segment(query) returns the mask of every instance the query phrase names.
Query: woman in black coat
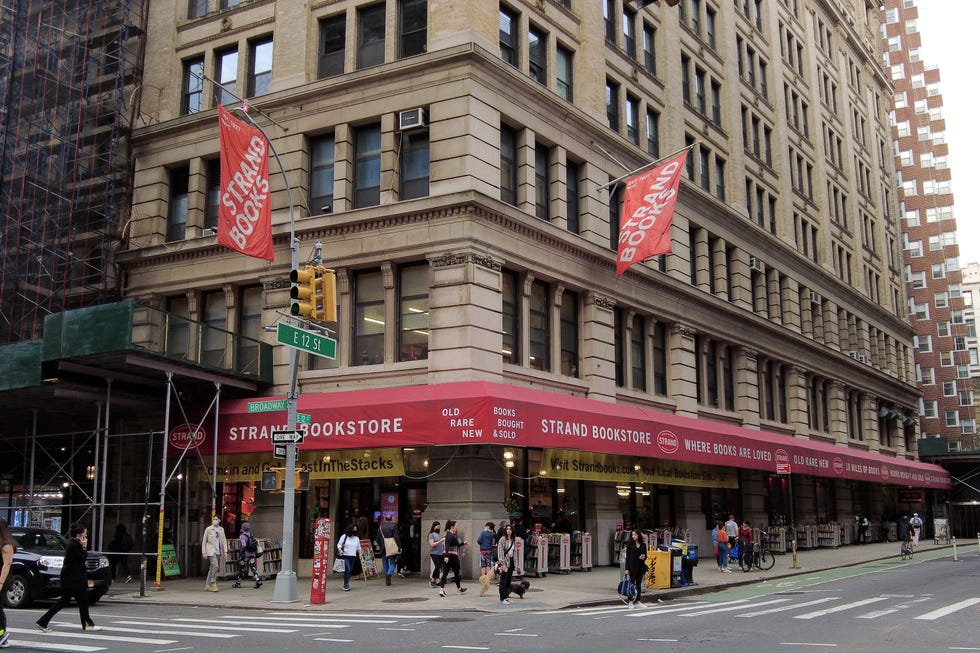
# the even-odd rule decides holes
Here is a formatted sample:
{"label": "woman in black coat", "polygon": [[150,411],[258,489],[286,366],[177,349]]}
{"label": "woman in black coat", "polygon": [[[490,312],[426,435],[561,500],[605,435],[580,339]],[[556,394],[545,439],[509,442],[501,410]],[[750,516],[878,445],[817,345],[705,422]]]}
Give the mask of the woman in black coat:
{"label": "woman in black coat", "polygon": [[61,595],[59,599],[36,623],[38,629],[44,632],[50,632],[48,625],[52,618],[74,598],[78,604],[80,618],[83,630],[90,631],[98,631],[102,628],[95,625],[90,617],[88,607],[88,592],[86,567],[87,551],[87,527],[75,523],[69,530],[69,541],[60,575]]}
{"label": "woman in black coat", "polygon": [[646,562],[646,547],[643,534],[635,528],[630,533],[630,537],[626,545],[625,564],[625,574],[636,586],[636,594],[634,599],[627,604],[632,608],[638,604],[642,606],[639,601],[647,570]]}

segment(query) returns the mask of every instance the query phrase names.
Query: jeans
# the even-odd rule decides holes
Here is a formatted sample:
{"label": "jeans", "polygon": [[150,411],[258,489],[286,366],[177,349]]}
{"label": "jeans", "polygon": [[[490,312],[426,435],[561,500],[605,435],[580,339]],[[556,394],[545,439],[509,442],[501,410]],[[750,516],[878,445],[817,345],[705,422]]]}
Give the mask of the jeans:
{"label": "jeans", "polygon": [[220,560],[218,556],[211,555],[208,558],[210,564],[205,585],[210,586],[216,584],[219,573],[220,565]]}
{"label": "jeans", "polygon": [[719,567],[727,570],[729,561],[729,542],[718,542],[718,559]]}
{"label": "jeans", "polygon": [[382,556],[382,560],[384,572],[385,576],[389,576],[395,574],[398,557],[397,555],[395,556]]}
{"label": "jeans", "polygon": [[355,556],[350,556],[344,555],[343,558],[345,566],[343,586],[345,588],[350,588],[350,580],[354,566],[355,560]]}

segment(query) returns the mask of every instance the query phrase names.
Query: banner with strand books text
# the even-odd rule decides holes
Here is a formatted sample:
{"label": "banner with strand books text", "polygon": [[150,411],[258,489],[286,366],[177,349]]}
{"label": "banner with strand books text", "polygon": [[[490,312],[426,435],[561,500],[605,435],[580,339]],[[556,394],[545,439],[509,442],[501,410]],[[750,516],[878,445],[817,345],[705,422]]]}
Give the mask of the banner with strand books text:
{"label": "banner with strand books text", "polygon": [[220,194],[217,243],[250,256],[272,261],[274,257],[271,221],[271,203],[268,167],[268,143],[260,130],[233,117],[224,107],[218,105],[220,146]]}
{"label": "banner with strand books text", "polygon": [[654,256],[671,252],[670,228],[677,199],[680,179],[687,153],[687,149],[675,157],[651,169],[627,179],[619,231],[617,259],[617,278],[632,265]]}

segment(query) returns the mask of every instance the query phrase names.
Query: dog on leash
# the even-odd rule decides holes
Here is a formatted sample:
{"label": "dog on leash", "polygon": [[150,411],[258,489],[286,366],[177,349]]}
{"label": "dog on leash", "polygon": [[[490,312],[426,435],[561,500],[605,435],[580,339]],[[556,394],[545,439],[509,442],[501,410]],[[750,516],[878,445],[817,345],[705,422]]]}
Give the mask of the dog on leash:
{"label": "dog on leash", "polygon": [[496,568],[494,567],[486,574],[480,575],[479,580],[482,586],[480,591],[479,596],[484,596],[489,591],[492,584],[498,582],[498,575],[496,572]]}
{"label": "dog on leash", "polygon": [[510,594],[514,594],[518,595],[523,600],[525,592],[529,589],[530,584],[527,580],[523,580],[523,581],[511,583],[509,588]]}

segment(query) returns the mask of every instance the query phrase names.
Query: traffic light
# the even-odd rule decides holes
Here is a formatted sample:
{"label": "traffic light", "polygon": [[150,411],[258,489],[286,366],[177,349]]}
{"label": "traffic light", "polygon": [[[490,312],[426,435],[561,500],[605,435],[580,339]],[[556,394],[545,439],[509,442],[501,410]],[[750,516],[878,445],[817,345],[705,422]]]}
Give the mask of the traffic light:
{"label": "traffic light", "polygon": [[290,280],[293,285],[290,290],[291,304],[290,311],[292,315],[306,317],[314,320],[319,319],[317,300],[317,282],[316,270],[313,266],[307,265],[302,268],[292,270],[290,274]]}
{"label": "traffic light", "polygon": [[319,304],[320,312],[320,319],[324,322],[337,322],[336,309],[337,302],[336,297],[336,276],[334,270],[327,269],[322,267],[317,269],[320,276],[319,280],[320,300]]}

